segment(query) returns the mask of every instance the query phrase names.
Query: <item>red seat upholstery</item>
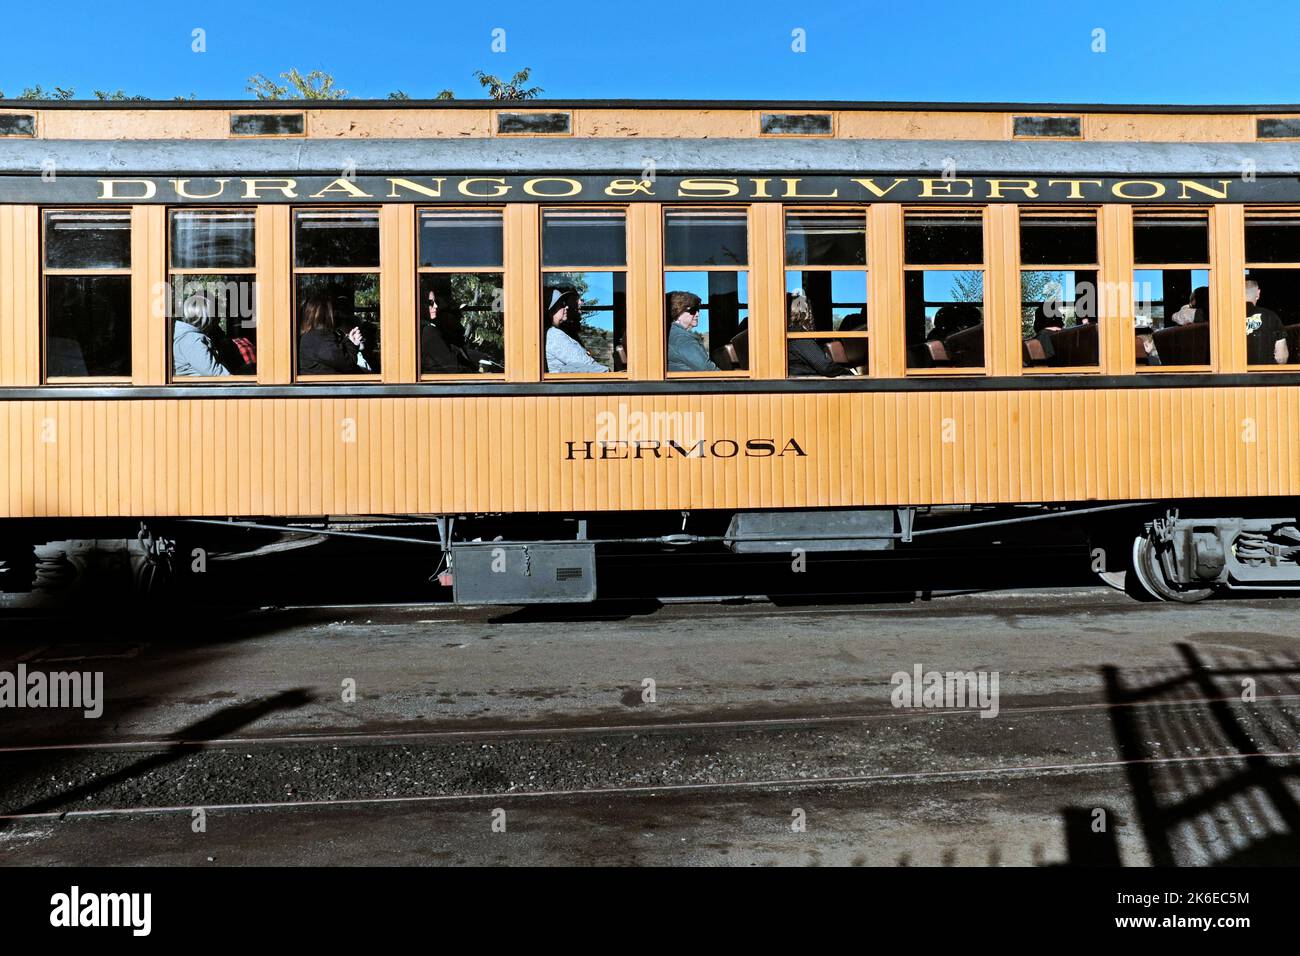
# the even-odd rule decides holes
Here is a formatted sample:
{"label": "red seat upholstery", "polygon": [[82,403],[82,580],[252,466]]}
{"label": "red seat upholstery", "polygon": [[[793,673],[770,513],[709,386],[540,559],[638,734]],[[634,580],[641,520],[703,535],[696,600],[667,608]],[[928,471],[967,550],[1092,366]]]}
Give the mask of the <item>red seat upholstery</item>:
{"label": "red seat upholstery", "polygon": [[1163,365],[1208,365],[1210,361],[1209,322],[1196,322],[1186,325],[1169,327],[1156,331],[1153,336],[1156,349]]}

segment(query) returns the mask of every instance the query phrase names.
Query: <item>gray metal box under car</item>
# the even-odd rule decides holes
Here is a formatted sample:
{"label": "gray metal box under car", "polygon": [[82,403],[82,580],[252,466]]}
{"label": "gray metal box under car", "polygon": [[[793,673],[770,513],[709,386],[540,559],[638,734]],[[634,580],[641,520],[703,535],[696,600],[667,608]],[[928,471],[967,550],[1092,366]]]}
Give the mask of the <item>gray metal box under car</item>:
{"label": "gray metal box under car", "polygon": [[[727,544],[733,552],[741,554],[774,553],[787,553],[795,549],[811,552],[886,550],[893,549],[892,535],[895,531],[895,511],[891,509],[836,511],[795,511],[738,513],[733,516],[727,532]],[[835,536],[835,540],[818,540],[818,536]],[[748,537],[766,538],[771,540],[744,541]]]}
{"label": "gray metal box under car", "polygon": [[453,593],[455,602],[469,604],[515,604],[589,602],[594,600],[596,592],[594,541],[556,544],[536,544],[496,541],[455,543],[452,547]]}

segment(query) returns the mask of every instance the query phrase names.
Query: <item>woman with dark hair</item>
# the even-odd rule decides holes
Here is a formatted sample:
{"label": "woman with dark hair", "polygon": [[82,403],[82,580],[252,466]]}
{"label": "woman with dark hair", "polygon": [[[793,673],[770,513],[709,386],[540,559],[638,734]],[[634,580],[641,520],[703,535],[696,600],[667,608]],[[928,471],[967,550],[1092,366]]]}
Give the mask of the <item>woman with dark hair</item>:
{"label": "woman with dark hair", "polygon": [[337,326],[335,306],[330,296],[317,291],[309,296],[303,306],[299,329],[298,370],[300,374],[341,373],[357,373],[365,370],[357,360],[366,345],[361,329],[354,325],[345,335]]}
{"label": "woman with dark hair", "polygon": [[[812,376],[833,377],[850,374],[850,370],[832,360],[825,346],[815,339],[791,338],[788,342],[788,376],[793,377],[807,377]],[[808,300],[801,292],[788,297],[788,332],[815,332],[815,325]]]}
{"label": "woman with dark hair", "polygon": [[444,292],[430,287],[426,294],[425,310],[420,335],[421,371],[425,373],[442,374],[460,374],[478,371],[463,347],[464,335],[459,306]]}
{"label": "woman with dark hair", "polygon": [[1171,316],[1172,325],[1185,325],[1209,321],[1209,308],[1210,304],[1209,287],[1202,286],[1194,289],[1190,295],[1188,303]]}
{"label": "woman with dark hair", "polygon": [[543,317],[546,368],[548,372],[577,372],[596,373],[609,372],[610,368],[595,361],[582,344],[579,335],[581,324],[580,299],[576,290],[569,288],[556,288],[549,291]]}

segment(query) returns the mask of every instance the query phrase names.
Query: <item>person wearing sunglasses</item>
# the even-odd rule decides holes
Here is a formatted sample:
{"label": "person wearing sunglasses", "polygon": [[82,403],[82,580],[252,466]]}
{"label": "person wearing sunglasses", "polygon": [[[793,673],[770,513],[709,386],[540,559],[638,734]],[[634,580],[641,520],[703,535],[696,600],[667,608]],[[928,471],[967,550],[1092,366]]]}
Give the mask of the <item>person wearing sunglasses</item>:
{"label": "person wearing sunglasses", "polygon": [[674,291],[667,294],[668,334],[667,353],[668,371],[720,371],[719,367],[711,360],[701,338],[694,330],[698,326],[701,301],[697,294],[681,291]]}

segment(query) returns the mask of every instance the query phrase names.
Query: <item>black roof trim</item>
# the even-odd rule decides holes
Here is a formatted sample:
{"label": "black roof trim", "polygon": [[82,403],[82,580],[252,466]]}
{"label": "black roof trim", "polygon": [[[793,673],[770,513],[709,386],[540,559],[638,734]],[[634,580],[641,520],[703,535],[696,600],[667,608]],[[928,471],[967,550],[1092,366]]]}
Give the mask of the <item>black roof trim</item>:
{"label": "black roof trim", "polygon": [[932,102],[828,100],[705,100],[565,99],[502,100],[482,99],[444,100],[411,99],[407,100],[369,99],[319,100],[26,100],[0,100],[0,109],[83,110],[87,109],[166,110],[263,110],[283,112],[307,109],[397,109],[451,109],[468,108],[553,110],[558,109],[723,109],[824,110],[877,112],[889,111],[1172,114],[1300,114],[1300,104],[1080,104],[1005,102]]}

